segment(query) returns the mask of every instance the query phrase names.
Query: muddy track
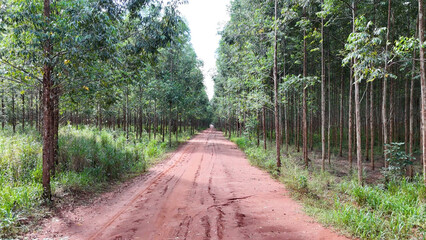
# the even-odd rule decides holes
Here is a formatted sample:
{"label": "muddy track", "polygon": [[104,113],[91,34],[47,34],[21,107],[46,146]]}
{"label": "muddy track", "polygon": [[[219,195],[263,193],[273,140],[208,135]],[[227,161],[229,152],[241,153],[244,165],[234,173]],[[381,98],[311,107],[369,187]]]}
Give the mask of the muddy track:
{"label": "muddy track", "polygon": [[242,152],[232,143],[226,140],[220,132],[209,129],[198,135],[176,151],[169,159],[151,169],[148,174],[134,182],[131,186],[118,193],[103,196],[96,204],[77,208],[47,221],[41,231],[31,234],[29,238],[72,239],[204,239],[341,239],[345,238],[323,227],[302,213],[300,206],[288,197],[285,190],[281,184],[271,179],[267,173],[249,165]]}

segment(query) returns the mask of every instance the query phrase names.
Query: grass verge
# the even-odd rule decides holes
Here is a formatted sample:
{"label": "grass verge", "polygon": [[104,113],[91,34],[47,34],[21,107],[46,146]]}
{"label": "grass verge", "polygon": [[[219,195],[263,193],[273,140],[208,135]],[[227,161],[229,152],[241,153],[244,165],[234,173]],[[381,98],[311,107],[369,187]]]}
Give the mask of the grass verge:
{"label": "grass verge", "polygon": [[[101,130],[91,127],[84,127],[77,129],[66,125],[59,130],[59,163],[56,167],[56,174],[51,181],[52,189],[54,196],[84,195],[109,190],[111,182],[122,181],[146,171],[148,167],[164,157],[167,152],[176,149],[180,142],[188,140],[190,136],[189,132],[183,132],[179,137],[179,142],[173,142],[171,149],[167,143],[145,137],[141,139],[131,135],[127,140],[125,133],[121,131]],[[49,209],[42,206],[42,143],[40,135],[33,130],[12,134],[11,129],[0,130],[0,239],[7,238],[13,238],[26,231],[39,219],[49,214]]]}
{"label": "grass verge", "polygon": [[421,176],[417,176],[411,181],[404,179],[391,181],[387,183],[371,184],[360,186],[357,182],[354,173],[342,178],[332,174],[328,171],[322,172],[319,167],[314,165],[305,170],[300,161],[300,153],[293,152],[282,158],[281,176],[277,176],[275,165],[276,154],[273,149],[265,150],[242,136],[242,138],[231,138],[246,154],[251,164],[266,170],[286,185],[292,196],[303,203],[306,212],[325,225],[330,225],[354,237],[364,239],[426,239],[426,189]]}

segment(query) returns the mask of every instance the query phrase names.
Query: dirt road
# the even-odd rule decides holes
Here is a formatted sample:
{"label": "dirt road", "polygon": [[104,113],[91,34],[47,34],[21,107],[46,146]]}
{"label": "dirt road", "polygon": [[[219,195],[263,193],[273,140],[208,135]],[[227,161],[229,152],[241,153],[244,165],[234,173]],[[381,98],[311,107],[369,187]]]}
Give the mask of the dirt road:
{"label": "dirt road", "polygon": [[243,154],[235,145],[224,138],[221,132],[210,129],[203,132],[178,149],[169,159],[151,169],[149,173],[138,179],[121,191],[104,195],[98,202],[90,206],[81,207],[49,220],[43,230],[37,234],[39,238],[101,239],[240,239],[346,239],[314,222],[311,218],[303,214],[299,205],[287,196],[286,191],[280,183],[271,179],[267,173],[249,165]]}

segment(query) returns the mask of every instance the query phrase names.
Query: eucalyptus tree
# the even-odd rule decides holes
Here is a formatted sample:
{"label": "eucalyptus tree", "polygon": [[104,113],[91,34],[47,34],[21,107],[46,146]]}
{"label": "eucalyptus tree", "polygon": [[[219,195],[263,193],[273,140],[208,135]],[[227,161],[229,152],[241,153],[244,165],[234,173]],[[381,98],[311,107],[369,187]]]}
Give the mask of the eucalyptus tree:
{"label": "eucalyptus tree", "polygon": [[[125,63],[117,58],[116,51],[121,48],[126,48],[133,41],[137,48],[136,54],[141,52],[150,53],[169,42],[174,29],[176,14],[172,11],[164,10],[159,3],[148,1],[103,1],[89,0],[52,2],[48,0],[44,2],[9,0],[2,2],[2,37],[8,40],[1,49],[0,61],[2,65],[10,69],[9,72],[17,72],[13,76],[13,80],[18,80],[23,82],[32,81],[34,86],[42,86],[43,123],[43,179],[44,195],[46,199],[50,199],[50,172],[54,169],[54,165],[57,149],[57,135],[60,100],[60,95],[78,91],[91,91],[85,82],[89,80],[99,83],[99,87],[108,87],[100,79],[112,80],[111,71],[98,71],[99,68],[104,70],[107,65],[116,75],[120,70],[115,67],[119,63]],[[90,75],[95,72],[99,74]]]}

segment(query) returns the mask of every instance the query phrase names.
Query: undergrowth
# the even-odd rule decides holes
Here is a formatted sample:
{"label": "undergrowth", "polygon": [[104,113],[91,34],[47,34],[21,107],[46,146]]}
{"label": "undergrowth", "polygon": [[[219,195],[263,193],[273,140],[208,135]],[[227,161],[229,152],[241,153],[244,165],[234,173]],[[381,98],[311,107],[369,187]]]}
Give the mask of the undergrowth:
{"label": "undergrowth", "polygon": [[[282,168],[279,180],[285,184],[293,196],[304,204],[306,212],[324,224],[333,226],[355,237],[363,239],[426,239],[426,189],[421,176],[417,176],[411,181],[404,179],[396,179],[376,185],[368,185],[362,186],[358,184],[354,174],[343,178],[332,175],[329,171],[322,172],[318,166],[310,166],[307,171],[300,162],[300,153],[291,153],[282,158]],[[251,164],[266,170],[277,178],[275,163],[276,156],[273,149],[266,150],[243,137],[241,138],[231,138],[246,154]]]}
{"label": "undergrowth", "polygon": [[[133,174],[144,172],[152,164],[169,150],[167,142],[161,142],[153,139],[149,140],[145,137],[140,140],[132,136],[127,140],[123,131],[101,130],[91,127],[84,127],[77,129],[66,125],[59,130],[59,163],[56,167],[56,174],[51,180],[53,195],[62,195],[73,192],[95,192],[101,190],[109,182],[127,178]],[[0,132],[0,239],[13,237],[20,233],[25,231],[28,225],[41,210],[42,198],[42,142],[39,133],[33,130],[13,134],[9,128]],[[185,132],[180,135],[180,140],[186,140],[190,138],[189,132]],[[174,142],[172,148],[177,147],[178,143]]]}

